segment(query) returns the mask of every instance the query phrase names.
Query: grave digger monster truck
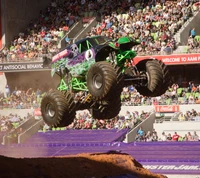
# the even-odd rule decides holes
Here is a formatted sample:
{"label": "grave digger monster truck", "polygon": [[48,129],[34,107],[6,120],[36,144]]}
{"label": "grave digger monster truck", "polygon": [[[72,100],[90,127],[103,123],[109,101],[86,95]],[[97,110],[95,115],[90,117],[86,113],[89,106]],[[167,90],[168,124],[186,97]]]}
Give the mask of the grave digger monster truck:
{"label": "grave digger monster truck", "polygon": [[122,37],[115,41],[103,36],[96,36],[83,39],[69,46],[51,59],[44,60],[44,65],[48,65],[51,63],[52,70],[51,72],[52,76],[57,73],[60,77],[60,82],[56,90],[47,92],[42,99],[41,106],[41,112],[44,120],[49,126],[56,127],[63,127],[72,123],[75,117],[76,111],[79,110],[88,109],[93,117],[96,119],[110,119],[118,115],[121,109],[121,100],[120,98],[123,87],[133,85],[141,95],[152,97],[162,95],[167,90],[170,81],[168,68],[161,62],[155,59],[146,59],[141,61],[135,65],[131,65],[131,59],[134,64],[134,58],[137,54],[131,49],[138,43],[129,37]]}

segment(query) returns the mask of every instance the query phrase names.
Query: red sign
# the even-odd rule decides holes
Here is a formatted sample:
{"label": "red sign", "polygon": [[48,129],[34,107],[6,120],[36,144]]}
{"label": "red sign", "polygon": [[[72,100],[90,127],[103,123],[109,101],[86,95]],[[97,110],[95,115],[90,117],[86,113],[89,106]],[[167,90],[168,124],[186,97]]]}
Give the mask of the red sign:
{"label": "red sign", "polygon": [[41,116],[42,115],[41,112],[40,108],[38,108],[34,110],[34,116]]}
{"label": "red sign", "polygon": [[155,105],[155,111],[158,113],[170,113],[179,112],[179,108],[180,110],[179,105]]}
{"label": "red sign", "polygon": [[141,61],[145,59],[150,59],[154,58],[160,60],[164,63],[168,65],[177,65],[192,64],[199,63],[200,65],[200,54],[198,53],[194,53],[196,54],[178,54],[166,55],[162,55],[146,56],[136,56],[134,59],[134,63],[135,65]]}

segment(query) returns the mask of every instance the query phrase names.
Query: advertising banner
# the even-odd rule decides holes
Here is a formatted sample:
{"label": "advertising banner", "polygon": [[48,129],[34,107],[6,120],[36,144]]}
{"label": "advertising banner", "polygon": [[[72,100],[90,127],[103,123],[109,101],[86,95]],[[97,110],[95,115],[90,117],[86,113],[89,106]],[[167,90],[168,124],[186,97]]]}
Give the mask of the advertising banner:
{"label": "advertising banner", "polygon": [[196,53],[194,54],[179,54],[165,55],[161,55],[145,56],[136,56],[134,59],[134,64],[136,64],[141,61],[141,60],[154,58],[160,60],[164,63],[168,65],[179,65],[190,64],[194,64],[199,63],[200,65],[200,54]]}
{"label": "advertising banner", "polygon": [[[164,55],[146,56],[136,56],[132,62],[134,66],[135,65],[141,61],[145,59],[152,59],[154,58],[160,60],[167,65],[179,65],[196,64],[200,64],[200,54],[178,54],[174,55]],[[47,68],[43,66],[43,62],[25,62],[23,63],[18,62],[14,63],[1,63],[0,66],[0,74],[1,72],[5,72],[24,71],[31,71],[44,70],[48,70],[51,68]],[[89,21],[89,18],[88,19]]]}
{"label": "advertising banner", "polygon": [[199,161],[195,162],[169,162],[165,161],[167,162],[140,162],[143,166],[145,168],[155,173],[164,174],[193,174],[200,175],[200,163]]}
{"label": "advertising banner", "polygon": [[179,105],[155,105],[155,111],[158,113],[170,113],[179,112],[180,108],[179,109]]}
{"label": "advertising banner", "polygon": [[43,63],[41,62],[31,62],[29,63],[1,63],[0,66],[0,72],[12,72],[16,71],[14,72],[19,71],[32,71],[41,70],[45,70],[44,66],[43,68]]}

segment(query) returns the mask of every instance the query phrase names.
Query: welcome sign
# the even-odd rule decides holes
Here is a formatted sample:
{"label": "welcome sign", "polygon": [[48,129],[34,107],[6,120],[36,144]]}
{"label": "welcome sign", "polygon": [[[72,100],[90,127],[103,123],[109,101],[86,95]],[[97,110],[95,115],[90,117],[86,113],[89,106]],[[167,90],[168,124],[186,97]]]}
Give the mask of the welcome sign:
{"label": "welcome sign", "polygon": [[160,55],[144,56],[136,56],[133,61],[133,64],[136,64],[145,59],[149,59],[154,58],[160,60],[167,65],[180,65],[195,64],[199,64],[200,62],[200,54],[198,53],[194,53],[196,54],[180,54],[164,55]]}

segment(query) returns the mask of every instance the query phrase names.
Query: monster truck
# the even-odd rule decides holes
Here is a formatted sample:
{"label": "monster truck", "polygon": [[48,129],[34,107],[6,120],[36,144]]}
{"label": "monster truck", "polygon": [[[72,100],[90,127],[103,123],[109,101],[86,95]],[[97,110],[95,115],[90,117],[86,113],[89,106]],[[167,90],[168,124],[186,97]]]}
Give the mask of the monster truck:
{"label": "monster truck", "polygon": [[55,73],[60,76],[60,81],[57,89],[46,93],[42,99],[41,104],[41,112],[44,120],[49,126],[56,127],[63,127],[72,123],[78,110],[88,109],[93,117],[96,119],[111,119],[118,115],[121,109],[121,94],[123,87],[133,85],[141,95],[153,97],[162,95],[168,88],[170,80],[168,68],[161,61],[154,59],[145,59],[134,65],[134,57],[136,56],[136,52],[132,48],[139,43],[129,37],[122,37],[117,40],[113,40],[103,36],[97,36],[93,37],[89,37],[76,42],[66,47],[64,50],[57,54],[51,59],[44,59],[44,65],[49,65],[50,63],[52,68],[51,73],[53,77]]}

